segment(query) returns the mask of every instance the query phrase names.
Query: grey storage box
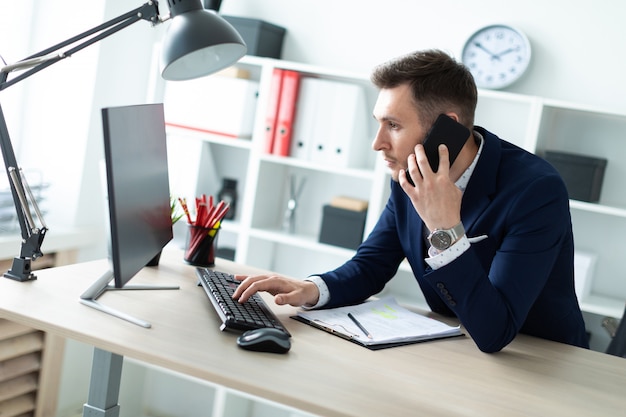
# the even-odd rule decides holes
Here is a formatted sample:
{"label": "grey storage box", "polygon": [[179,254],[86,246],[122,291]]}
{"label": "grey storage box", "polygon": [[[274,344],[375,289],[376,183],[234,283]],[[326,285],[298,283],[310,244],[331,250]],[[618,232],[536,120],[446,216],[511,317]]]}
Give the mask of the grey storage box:
{"label": "grey storage box", "polygon": [[600,196],[607,160],[603,158],[598,158],[569,153],[550,151],[546,151],[544,156],[546,160],[552,164],[561,175],[567,187],[569,198],[571,199],[589,202],[599,202]]}
{"label": "grey storage box", "polygon": [[230,23],[241,35],[248,49],[247,54],[250,55],[280,59],[281,57],[283,40],[286,30],[279,26],[257,19],[221,15],[222,17]]}
{"label": "grey storage box", "polygon": [[322,225],[319,239],[320,243],[324,243],[351,249],[356,249],[362,243],[367,211],[357,211],[340,208],[329,205],[323,206],[323,214]]}

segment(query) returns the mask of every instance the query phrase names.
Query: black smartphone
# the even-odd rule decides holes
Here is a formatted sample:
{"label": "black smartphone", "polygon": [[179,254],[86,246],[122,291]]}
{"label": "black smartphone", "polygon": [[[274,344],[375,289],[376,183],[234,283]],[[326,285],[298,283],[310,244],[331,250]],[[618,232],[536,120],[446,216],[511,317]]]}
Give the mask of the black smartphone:
{"label": "black smartphone", "polygon": [[[437,172],[439,164],[438,146],[443,143],[447,146],[449,153],[450,167],[452,165],[466,142],[470,135],[469,129],[464,126],[445,114],[440,114],[427,134],[423,144],[426,156],[433,172]],[[412,185],[414,185],[407,168],[407,178]]]}

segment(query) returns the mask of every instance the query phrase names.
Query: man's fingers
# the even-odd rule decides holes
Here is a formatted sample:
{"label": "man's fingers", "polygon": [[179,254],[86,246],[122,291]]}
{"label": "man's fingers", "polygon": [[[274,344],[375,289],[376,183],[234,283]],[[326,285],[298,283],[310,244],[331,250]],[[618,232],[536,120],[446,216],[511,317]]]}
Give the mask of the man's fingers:
{"label": "man's fingers", "polygon": [[439,163],[439,168],[438,172],[440,171],[442,166],[445,166],[446,172],[449,171],[450,166],[449,159],[449,151],[446,145],[442,144],[441,143],[438,147]]}
{"label": "man's fingers", "polygon": [[[263,280],[268,277],[264,275],[253,276],[239,275],[235,275],[235,279],[241,281],[241,282],[234,292],[232,298],[244,302],[255,292],[249,293],[251,292],[246,291],[257,282]],[[241,297],[244,295],[245,293],[245,297]]]}

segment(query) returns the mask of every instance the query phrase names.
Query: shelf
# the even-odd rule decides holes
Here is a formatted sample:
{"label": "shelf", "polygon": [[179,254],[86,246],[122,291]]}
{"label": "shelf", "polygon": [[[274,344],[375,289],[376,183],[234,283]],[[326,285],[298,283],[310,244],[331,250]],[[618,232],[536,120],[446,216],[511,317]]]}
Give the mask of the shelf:
{"label": "shelf", "polygon": [[626,218],[626,209],[608,206],[600,204],[586,202],[575,200],[570,200],[570,206],[571,208],[600,214]]}
{"label": "shelf", "polygon": [[374,180],[375,174],[373,170],[349,168],[340,168],[322,165],[313,162],[290,157],[285,157],[265,154],[260,156],[260,160],[282,165],[295,167],[313,171],[329,173],[333,174],[361,179]]}
{"label": "shelf", "polygon": [[348,249],[322,243],[318,242],[318,236],[295,234],[289,234],[278,230],[254,228],[250,230],[250,236],[259,239],[267,240],[268,241],[297,247],[303,249],[313,250],[317,252],[339,256],[343,256],[347,259],[353,255],[355,251],[351,249]]}
{"label": "shelf", "polygon": [[307,64],[287,61],[277,59],[251,56],[246,56],[239,61],[240,64],[263,67],[274,67],[296,71],[310,75],[337,80],[353,82],[358,82],[368,86],[372,86],[368,75],[363,73],[339,70]]}
{"label": "shelf", "polygon": [[586,312],[609,317],[620,319],[624,313],[624,309],[626,304],[626,300],[623,300],[592,294],[580,301],[581,309]]}
{"label": "shelf", "polygon": [[619,118],[626,119],[626,113],[615,111],[611,109],[605,108],[594,107],[586,105],[558,100],[550,99],[543,99],[543,105],[546,107],[553,108],[562,111],[573,111],[577,112],[590,113],[610,117],[615,117]]}

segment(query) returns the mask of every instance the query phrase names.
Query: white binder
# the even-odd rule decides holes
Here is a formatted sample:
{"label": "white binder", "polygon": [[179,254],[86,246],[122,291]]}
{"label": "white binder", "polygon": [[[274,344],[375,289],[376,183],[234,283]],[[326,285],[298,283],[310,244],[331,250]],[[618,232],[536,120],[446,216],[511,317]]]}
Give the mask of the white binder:
{"label": "white binder", "polygon": [[367,134],[367,103],[362,86],[355,84],[316,78],[302,78],[301,83],[291,151],[291,156],[330,166],[358,168],[364,166],[368,158],[371,140]]}
{"label": "white binder", "polygon": [[321,105],[319,92],[322,80],[316,78],[304,77],[300,80],[300,87],[295,116],[290,152],[291,157],[307,160],[311,160],[311,151],[316,133],[317,124],[324,122],[319,120],[318,109]]}

